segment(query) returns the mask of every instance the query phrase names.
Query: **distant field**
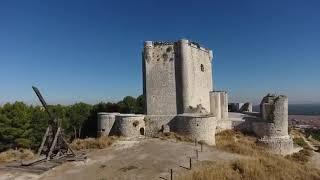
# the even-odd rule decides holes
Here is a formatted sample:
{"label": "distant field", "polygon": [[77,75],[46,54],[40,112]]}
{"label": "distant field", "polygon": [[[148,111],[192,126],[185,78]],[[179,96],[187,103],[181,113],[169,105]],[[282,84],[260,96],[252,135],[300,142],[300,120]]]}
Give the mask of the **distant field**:
{"label": "distant field", "polygon": [[[289,104],[289,115],[320,115],[320,104]],[[253,111],[260,111],[260,109],[258,105],[253,107]]]}

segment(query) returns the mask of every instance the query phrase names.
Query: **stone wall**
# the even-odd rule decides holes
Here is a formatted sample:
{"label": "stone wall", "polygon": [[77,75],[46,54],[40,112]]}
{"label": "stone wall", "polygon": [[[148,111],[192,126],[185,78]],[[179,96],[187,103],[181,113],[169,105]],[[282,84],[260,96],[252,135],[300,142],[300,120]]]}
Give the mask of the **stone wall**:
{"label": "stone wall", "polygon": [[97,114],[97,135],[98,137],[103,136],[107,136],[109,135],[111,131],[113,126],[114,126],[115,118],[116,115],[119,115],[119,113],[112,113],[100,112],[98,113]]}
{"label": "stone wall", "polygon": [[227,120],[228,118],[228,96],[227,92],[223,91],[220,91],[220,95],[221,107],[221,119],[223,119]]}
{"label": "stone wall", "polygon": [[116,125],[117,133],[118,135],[128,137],[137,137],[145,134],[145,128],[144,115],[126,114],[121,114],[116,116],[115,127]]}
{"label": "stone wall", "polygon": [[158,42],[146,41],[144,46],[143,57],[143,76],[144,92],[146,99],[146,109],[147,115],[175,115],[185,113],[191,107],[196,107],[200,105],[208,111],[210,110],[210,103],[209,92],[213,90],[212,73],[212,51],[199,46],[198,44],[187,40],[181,40],[177,42]]}
{"label": "stone wall", "polygon": [[149,115],[173,115],[177,114],[176,89],[175,54],[175,48],[173,43],[154,43],[146,40],[144,48],[143,59],[144,94],[146,98],[146,113]]}
{"label": "stone wall", "polygon": [[275,138],[271,138],[265,137],[258,140],[258,144],[260,144],[265,145],[270,152],[283,155],[286,155],[294,153],[293,145],[293,141],[289,136],[285,138],[284,137],[280,138],[274,137]]}
{"label": "stone wall", "polygon": [[145,118],[146,131],[145,135],[149,137],[153,137],[158,135],[158,133],[163,132],[165,126],[169,126],[170,130],[172,130],[174,125],[174,123],[173,123],[176,116],[177,115],[146,115]]}
{"label": "stone wall", "polygon": [[288,99],[287,97],[282,95],[278,96],[268,94],[268,95],[264,97],[262,101],[260,106],[261,108],[261,116],[264,121],[268,122],[274,124],[272,125],[268,125],[265,136],[288,136]]}
{"label": "stone wall", "polygon": [[281,154],[289,154],[293,152],[293,142],[291,138],[288,133],[288,98],[282,95],[278,96],[269,94],[262,99],[260,106],[261,112],[260,117],[261,115],[261,121],[253,122],[252,123],[253,132],[261,138],[258,141],[258,142],[265,145],[271,152]]}
{"label": "stone wall", "polygon": [[197,44],[184,39],[181,39],[177,44],[179,52],[178,52],[177,71],[178,72],[177,77],[180,80],[178,84],[180,92],[177,93],[179,94],[178,98],[181,102],[182,107],[178,108],[180,109],[179,113],[185,113],[190,106],[195,107],[200,104],[208,111],[210,110],[210,103],[209,92],[213,90],[212,73],[212,59],[213,55],[211,50],[206,49]]}
{"label": "stone wall", "polygon": [[231,113],[232,112],[252,112],[253,106],[252,108],[252,103],[248,102],[244,103],[229,103]]}
{"label": "stone wall", "polygon": [[193,139],[198,141],[202,141],[209,145],[215,145],[215,136],[216,124],[217,122],[215,117],[203,115],[191,114],[181,114],[177,116],[174,127],[174,132],[176,132],[180,134],[188,136]]}
{"label": "stone wall", "polygon": [[210,114],[215,117],[216,117],[217,120],[221,119],[221,109],[220,92],[218,91],[211,91],[210,94]]}

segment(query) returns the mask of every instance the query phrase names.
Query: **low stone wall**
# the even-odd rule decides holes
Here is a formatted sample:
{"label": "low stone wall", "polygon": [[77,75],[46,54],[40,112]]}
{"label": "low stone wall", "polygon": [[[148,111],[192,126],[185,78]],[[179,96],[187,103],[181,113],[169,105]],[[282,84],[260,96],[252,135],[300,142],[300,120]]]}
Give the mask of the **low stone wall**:
{"label": "low stone wall", "polygon": [[233,121],[224,119],[225,120],[219,119],[221,120],[217,120],[216,133],[218,133],[222,131],[227,130],[233,129]]}
{"label": "low stone wall", "polygon": [[121,114],[119,113],[114,113],[101,112],[97,113],[97,137],[106,136],[110,135],[111,130],[114,125],[115,120],[115,116]]}
{"label": "low stone wall", "polygon": [[202,141],[208,144],[209,145],[215,145],[215,134],[217,121],[215,117],[211,116],[192,114],[179,114],[174,122],[175,122],[174,131],[180,134],[188,136],[193,139],[195,139],[198,141]]}
{"label": "low stone wall", "polygon": [[277,137],[288,136],[288,129],[285,129],[284,131],[283,127],[279,126],[276,126],[275,123],[263,122],[252,122],[252,127],[253,131],[258,137],[262,137],[266,136],[271,137]]}
{"label": "low stone wall", "polygon": [[116,134],[119,135],[127,137],[137,137],[145,134],[145,128],[144,115],[126,114],[120,114],[116,116],[115,127],[116,125]]}
{"label": "low stone wall", "polygon": [[286,136],[288,137],[279,137],[275,138],[265,137],[258,140],[258,144],[261,144],[266,146],[266,147],[270,152],[278,154],[285,155],[293,153],[294,148],[293,147],[293,142],[292,138],[289,137],[291,136]]}
{"label": "low stone wall", "polygon": [[149,137],[155,137],[159,132],[163,132],[165,126],[169,126],[169,130],[175,129],[174,128],[174,123],[173,123],[176,116],[177,115],[146,115],[144,119],[145,119],[145,123],[146,129],[145,135]]}

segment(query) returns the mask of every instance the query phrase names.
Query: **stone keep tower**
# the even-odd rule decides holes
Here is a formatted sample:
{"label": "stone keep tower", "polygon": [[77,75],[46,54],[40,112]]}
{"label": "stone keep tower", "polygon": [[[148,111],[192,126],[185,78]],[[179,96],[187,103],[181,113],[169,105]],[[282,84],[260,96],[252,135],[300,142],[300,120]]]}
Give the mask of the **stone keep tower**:
{"label": "stone keep tower", "polygon": [[186,113],[192,109],[199,106],[209,112],[210,110],[210,101],[209,92],[213,90],[212,69],[212,59],[213,55],[211,50],[201,47],[199,44],[183,39],[176,42],[159,42],[145,41],[143,55],[143,74],[144,94],[146,98],[146,115],[174,115]]}

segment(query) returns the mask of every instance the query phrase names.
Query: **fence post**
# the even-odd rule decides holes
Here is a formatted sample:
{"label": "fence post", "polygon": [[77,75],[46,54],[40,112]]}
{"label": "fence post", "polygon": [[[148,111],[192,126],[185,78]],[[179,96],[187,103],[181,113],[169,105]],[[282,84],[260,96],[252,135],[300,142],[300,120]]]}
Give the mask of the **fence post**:
{"label": "fence post", "polygon": [[196,158],[198,162],[198,159],[199,153],[197,149],[196,152]]}

